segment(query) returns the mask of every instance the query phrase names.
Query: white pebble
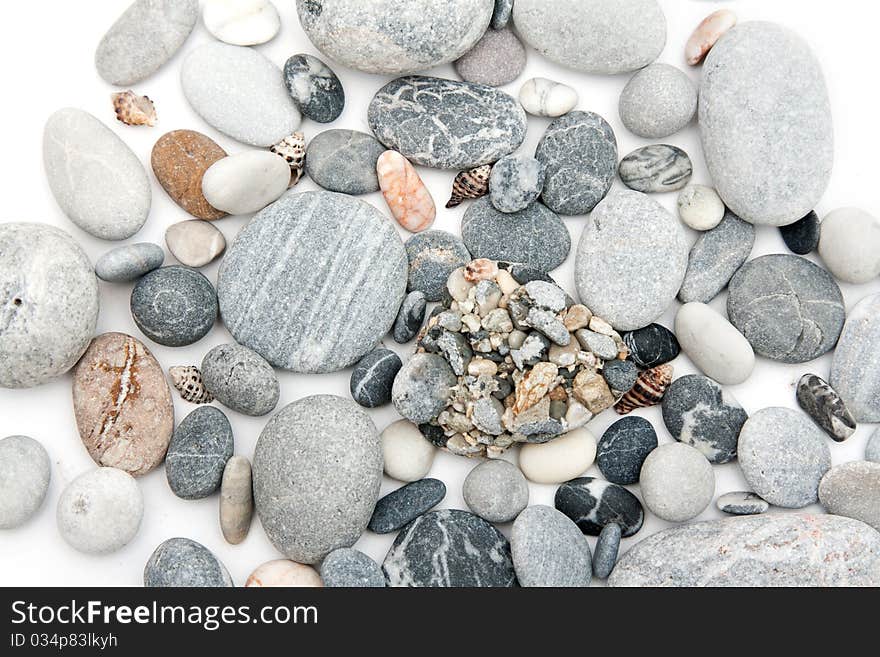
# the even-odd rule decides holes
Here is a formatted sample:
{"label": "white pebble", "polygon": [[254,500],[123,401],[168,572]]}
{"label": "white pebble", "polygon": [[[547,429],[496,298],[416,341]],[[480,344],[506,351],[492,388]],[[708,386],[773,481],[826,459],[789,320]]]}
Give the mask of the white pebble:
{"label": "white pebble", "polygon": [[222,254],[226,247],[225,237],[213,224],[206,221],[196,219],[176,223],[168,227],[165,234],[165,240],[170,252],[181,264],[195,268],[203,267],[213,261]]}
{"label": "white pebble", "polygon": [[541,484],[559,484],[580,476],[594,463],[597,449],[597,440],[587,429],[578,428],[550,442],[542,444],[527,444],[522,447],[519,454],[519,466],[524,475],[533,482]]}
{"label": "white pebble", "polygon": [[841,281],[854,284],[864,284],[880,276],[880,220],[859,208],[842,208],[829,213],[821,223],[820,240],[818,250],[826,266],[835,277]]}
{"label": "white pebble", "polygon": [[323,587],[322,579],[316,570],[310,566],[283,559],[279,559],[262,564],[253,571],[246,581],[245,587]]}
{"label": "white pebble", "polygon": [[217,39],[231,45],[248,46],[266,43],[276,36],[280,28],[280,18],[276,8],[269,0],[205,0],[203,10],[203,21],[207,30]]}
{"label": "white pebble", "polygon": [[578,92],[571,87],[545,78],[533,78],[524,83],[519,95],[520,103],[527,112],[533,115],[548,117],[558,117],[572,111],[579,101]]}
{"label": "white pebble", "polygon": [[678,209],[681,220],[692,229],[699,231],[708,231],[718,226],[724,217],[725,211],[725,206],[721,198],[713,188],[701,185],[689,185],[680,194],[678,200]]}
{"label": "white pebble", "polygon": [[215,208],[233,215],[241,215],[257,212],[276,200],[287,190],[290,182],[291,172],[289,165],[284,159],[268,151],[247,151],[223,158],[212,165],[205,173],[202,180],[202,191],[209,204]]}
{"label": "white pebble", "polygon": [[429,473],[437,450],[422,434],[416,425],[406,420],[400,420],[388,426],[382,433],[380,437],[384,459],[384,467],[386,475],[394,479],[405,482],[413,482],[422,479]]}
{"label": "white pebble", "polygon": [[646,506],[656,515],[662,519],[672,522],[683,522],[694,518],[705,510],[711,502],[715,492],[715,477],[711,465],[704,455],[696,449],[683,443],[676,442],[663,445],[652,451],[643,463],[639,481],[641,493]]}
{"label": "white pebble", "polygon": [[700,303],[687,303],[679,309],[675,322],[675,334],[683,351],[704,374],[724,385],[734,385],[742,383],[748,379],[755,367],[755,354],[749,342],[730,322],[707,305]]}

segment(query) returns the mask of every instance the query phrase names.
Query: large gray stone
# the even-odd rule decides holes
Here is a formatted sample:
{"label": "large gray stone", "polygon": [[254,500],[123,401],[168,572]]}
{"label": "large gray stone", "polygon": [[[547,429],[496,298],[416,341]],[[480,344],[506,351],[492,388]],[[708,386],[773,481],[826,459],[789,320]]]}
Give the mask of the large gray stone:
{"label": "large gray stone", "polygon": [[279,399],[280,388],[275,372],[268,362],[252,350],[237,344],[224,344],[214,348],[205,355],[200,368],[206,389],[221,403],[234,410],[250,416],[262,416],[274,411]]}
{"label": "large gray stone", "polygon": [[234,587],[233,581],[225,566],[211,551],[201,544],[187,538],[171,538],[160,544],[152,554],[144,569],[144,587],[169,587],[173,588],[192,587],[202,588],[209,587]]}
{"label": "large gray stone", "polygon": [[575,523],[564,514],[552,507],[538,505],[529,507],[520,513],[513,525],[511,540],[511,552],[518,581],[522,587],[589,587],[592,575],[592,557],[588,542]]}
{"label": "large gray stone", "polygon": [[309,142],[306,158],[306,172],[315,183],[328,190],[353,195],[357,195],[379,191],[379,185],[376,169],[378,158],[386,149],[371,135],[353,130],[333,129],[319,133]]}
{"label": "large gray stone", "polygon": [[880,295],[873,295],[864,299],[850,312],[833,357],[831,372],[831,385],[843,399],[857,422],[880,423]]}

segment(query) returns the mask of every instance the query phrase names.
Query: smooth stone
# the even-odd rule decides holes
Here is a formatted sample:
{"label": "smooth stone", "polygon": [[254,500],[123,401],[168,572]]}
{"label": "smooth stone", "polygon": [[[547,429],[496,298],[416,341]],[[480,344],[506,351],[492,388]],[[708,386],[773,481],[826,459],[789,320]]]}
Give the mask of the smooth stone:
{"label": "smooth stone", "polygon": [[514,464],[501,460],[490,460],[482,463],[471,470],[465,479],[462,491],[463,499],[471,511],[485,520],[495,523],[505,523],[514,520],[520,512],[528,506],[529,496],[529,486],[521,471]]}
{"label": "smooth stone", "polygon": [[131,86],[149,77],[173,57],[187,39],[199,18],[199,5],[197,0],[135,0],[101,39],[95,55],[95,65],[100,76],[109,84],[120,87]]}
{"label": "smooth stone", "polygon": [[144,510],[143,496],[134,478],[125,472],[114,468],[99,468],[79,476],[66,486],[59,499],[57,509],[57,524],[60,535],[70,546],[83,553],[100,555],[112,553],[127,545],[136,535],[140,527]]}
{"label": "smooth stone", "polygon": [[675,334],[664,326],[655,323],[642,328],[624,334],[623,339],[624,343],[630,352],[630,357],[635,364],[643,369],[651,369],[670,362],[676,359],[680,353],[681,349]]}
{"label": "smooth stone", "polygon": [[86,350],[96,328],[99,309],[98,284],[89,259],[73,238],[60,229],[37,223],[5,223],[0,226],[0,304],[2,320],[0,335],[0,388],[30,388],[50,381],[70,370]]}
{"label": "smooth stone", "polygon": [[684,188],[679,195],[677,203],[679,217],[689,227],[698,231],[708,231],[719,225],[727,212],[723,202],[714,189],[708,186],[691,184]]}
{"label": "smooth stone", "polygon": [[202,181],[202,192],[209,203],[217,209],[232,215],[242,215],[258,212],[281,197],[288,189],[291,179],[291,169],[284,159],[269,151],[245,151],[222,159],[213,164],[204,174]]}
{"label": "smooth stone", "polygon": [[628,416],[617,421],[607,429],[598,443],[597,462],[600,472],[610,482],[622,485],[634,484],[639,481],[641,468],[646,458],[658,445],[657,435],[651,423],[642,417]]}
{"label": "smooth stone", "polygon": [[880,295],[872,295],[861,300],[850,313],[832,360],[830,383],[843,399],[857,422],[880,423]]}
{"label": "smooth stone", "polygon": [[135,477],[144,476],[164,461],[174,427],[174,409],[170,389],[160,364],[145,346],[133,337],[119,333],[106,333],[95,338],[75,369],[73,377],[73,405],[76,422],[83,443],[97,465],[121,469]]}
{"label": "smooth stone", "polygon": [[628,392],[635,384],[639,374],[638,369],[632,360],[613,360],[606,363],[602,370],[602,374],[610,389],[615,392],[622,393]]}
{"label": "smooth stone", "polygon": [[880,464],[864,461],[857,461],[838,465],[830,469],[821,480],[818,491],[819,501],[829,513],[859,520],[880,531]]}
{"label": "smooth stone", "polygon": [[227,462],[223,472],[220,489],[219,517],[221,530],[226,541],[234,546],[243,542],[249,532],[252,520],[254,508],[252,477],[252,468],[247,458],[242,456],[232,456]]}
{"label": "smooth stone", "polygon": [[136,155],[117,135],[91,114],[78,109],[67,108],[55,112],[46,123],[43,136],[43,161],[48,183],[57,204],[68,218],[82,230],[97,238],[108,240],[123,240],[132,236],[142,228],[149,214],[152,200],[151,188],[145,169]]}
{"label": "smooth stone", "polygon": [[38,512],[46,496],[51,478],[51,465],[49,456],[44,447],[34,439],[24,436],[10,436],[0,440],[0,530],[20,527]]}
{"label": "smooth stone", "polygon": [[503,158],[493,165],[489,181],[490,197],[493,207],[503,213],[514,213],[525,209],[538,199],[543,189],[545,178],[545,168],[543,164],[534,158],[523,155],[510,155]]}
{"label": "smooth stone", "polygon": [[823,262],[836,279],[850,284],[865,284],[880,277],[880,219],[858,208],[842,208],[829,213],[821,222],[818,250]]}
{"label": "smooth stone", "polygon": [[473,514],[458,510],[429,511],[415,520],[399,533],[382,565],[389,587],[514,587],[516,580],[509,542],[495,527]]}
{"label": "smooth stone", "polygon": [[393,150],[388,150],[381,155],[376,164],[376,169],[380,187],[387,205],[393,217],[402,228],[414,233],[429,229],[436,217],[436,206],[428,189],[411,163],[401,154]]}
{"label": "smooth stone", "polygon": [[306,158],[306,172],[315,183],[328,190],[353,195],[359,195],[379,191],[380,187],[376,171],[377,160],[386,149],[371,135],[351,130],[333,129],[319,133],[309,143]]}
{"label": "smooth stone", "polygon": [[751,375],[755,366],[755,355],[751,344],[732,324],[706,304],[696,303],[688,303],[680,308],[675,318],[675,333],[683,351],[700,371],[723,385],[737,385],[747,380]]}
{"label": "smooth stone", "polygon": [[750,256],[756,237],[755,227],[727,211],[722,222],[716,227],[702,233],[690,251],[687,271],[677,298],[683,303],[696,302],[708,303],[718,295],[728,284],[731,279]]}
{"label": "smooth stone", "polygon": [[495,0],[494,8],[490,24],[493,29],[500,30],[507,26],[511,18],[513,8],[514,0]]}
{"label": "smooth stone", "polygon": [[579,215],[591,212],[608,193],[613,182],[617,167],[618,150],[616,137],[612,128],[600,115],[591,112],[573,111],[551,122],[537,146],[535,157],[545,165],[546,171],[542,200],[552,211],[565,215]]}
{"label": "smooth stone", "polygon": [[869,439],[866,446],[865,457],[866,460],[871,462],[880,463],[880,428],[877,428]]}
{"label": "smooth stone", "polygon": [[738,460],[745,479],[758,495],[771,504],[785,508],[802,508],[817,501],[819,481],[831,467],[831,454],[825,438],[820,430],[801,413],[787,408],[767,408],[754,413],[744,425],[739,436]]}
{"label": "smooth stone", "polygon": [[621,530],[619,526],[612,523],[604,527],[598,537],[592,563],[593,575],[598,579],[607,579],[613,570],[617,562],[621,537]]}
{"label": "smooth stone", "polygon": [[341,82],[335,73],[319,58],[306,54],[298,54],[289,58],[284,67],[284,76],[286,87],[303,115],[319,123],[330,123],[339,117],[345,107],[345,93]]}
{"label": "smooth stone", "polygon": [[657,59],[666,44],[666,20],[662,10],[656,0],[557,0],[550,12],[544,0],[516,0],[513,11],[513,20],[521,37],[540,53],[552,61],[572,69],[588,73],[612,75],[641,69]]}
{"label": "smooth stone", "polygon": [[527,113],[537,116],[556,118],[568,113],[576,107],[579,101],[578,92],[570,86],[541,77],[528,80],[522,87],[519,93],[519,101]]}
{"label": "smooth stone", "polygon": [[442,481],[435,479],[421,479],[404,486],[379,499],[377,503],[368,527],[370,531],[379,534],[387,534],[402,528],[440,503],[446,495],[446,486]]}
{"label": "smooth stone", "polygon": [[366,408],[377,408],[390,403],[392,398],[392,389],[395,377],[402,367],[402,361],[396,353],[383,347],[379,347],[366,355],[357,363],[352,372],[350,380],[350,392],[355,402]]}
{"label": "smooth stone", "polygon": [[404,365],[395,379],[392,391],[392,402],[400,415],[416,424],[428,423],[437,417],[442,410],[447,406],[452,387],[458,384],[457,378],[444,357],[436,354],[416,353]]}
{"label": "smooth stone", "polygon": [[619,351],[616,343],[611,337],[604,335],[585,329],[581,329],[576,332],[576,337],[582,348],[593,353],[597,357],[603,360],[614,360],[617,356]]}
{"label": "smooth stone", "polygon": [[330,553],[322,562],[320,573],[325,587],[340,588],[385,588],[385,578],[380,566],[363,552],[350,548],[340,548]]}
{"label": "smooth stone", "polygon": [[523,587],[588,587],[592,577],[592,558],[589,544],[573,521],[553,507],[537,505],[523,511],[513,524],[511,539],[511,552],[518,583]]}
{"label": "smooth stone", "polygon": [[644,521],[644,512],[641,502],[627,489],[619,485],[591,477],[583,477],[564,483],[555,493],[555,507],[574,521],[584,534],[597,536],[606,525],[614,523],[620,526],[623,537],[630,537],[640,530]]}
{"label": "smooth stone", "polygon": [[812,374],[805,374],[799,381],[797,389],[797,399],[800,406],[814,421],[822,429],[837,442],[842,442],[854,434],[857,428],[856,422],[838,393],[824,379]]}
{"label": "smooth stone", "polygon": [[270,0],[205,0],[202,11],[203,23],[210,34],[220,41],[231,45],[242,46],[260,45],[273,39],[281,28],[281,21],[275,5]]}
{"label": "smooth stone", "polygon": [[429,230],[410,237],[405,243],[405,247],[409,263],[408,292],[419,291],[423,293],[427,301],[432,302],[440,301],[445,295],[447,282],[451,273],[455,270],[468,264],[473,258],[465,245],[459,237],[445,231],[437,230]]}
{"label": "smooth stone", "polygon": [[360,537],[368,523],[379,495],[382,476],[382,452],[377,431],[370,417],[352,401],[328,395],[320,395],[302,399],[287,406],[272,417],[258,440],[253,461],[254,493],[257,512],[268,537],[274,546],[288,558],[303,564],[315,564],[338,547],[351,547]]}
{"label": "smooth stone", "polygon": [[273,366],[301,373],[324,373],[346,369],[372,350],[392,327],[406,290],[407,260],[402,241],[388,219],[367,203],[344,195],[327,192],[289,193],[257,215],[238,235],[225,254],[219,271],[218,292],[223,322],[237,342],[256,351]]}
{"label": "smooth stone", "polygon": [[737,16],[733,11],[726,9],[720,9],[708,15],[694,30],[685,45],[685,57],[688,64],[694,66],[700,64],[711,49],[726,32],[736,25],[738,20]]}
{"label": "smooth stone", "polygon": [[770,507],[769,503],[764,500],[759,496],[750,492],[731,492],[721,496],[716,500],[716,505],[719,510],[727,514],[736,516],[751,515],[758,515],[766,512]]}
{"label": "smooth stone", "polygon": [[176,130],[163,135],[154,145],[151,155],[151,167],[159,183],[175,203],[187,212],[198,219],[213,220],[226,216],[225,212],[211,206],[203,194],[202,183],[205,172],[214,164],[227,156],[226,152],[215,142],[207,136],[193,130]]}
{"label": "smooth stone", "polygon": [[659,518],[672,522],[682,522],[693,519],[705,510],[712,501],[715,490],[715,477],[710,463],[701,452],[687,444],[677,442],[662,445],[650,453],[643,464],[640,477],[640,488],[645,505]]}
{"label": "smooth stone", "polygon": [[619,166],[618,172],[622,182],[631,189],[645,193],[659,193],[679,190],[687,186],[693,173],[693,165],[687,153],[677,147],[663,144],[642,147],[624,157]]}
{"label": "smooth stone", "polygon": [[369,73],[385,75],[412,73],[454,61],[470,50],[486,31],[494,11],[494,0],[410,0],[404,11],[396,0],[372,0],[368,4],[358,0],[296,0],[297,9],[303,29],[314,45],[331,59],[349,67]]}
{"label": "smooth stone", "polygon": [[184,418],[175,430],[165,459],[167,480],[172,491],[178,497],[189,500],[202,499],[219,490],[227,463],[234,453],[234,444],[232,428],[226,416],[218,409],[212,406],[201,406]]}
{"label": "smooth stone", "polygon": [[211,126],[230,137],[246,144],[268,148],[294,133],[300,127],[301,115],[285,87],[280,69],[260,52],[249,48],[217,43],[207,43],[190,52],[182,64],[181,80],[184,96],[194,111]]}
{"label": "smooth stone", "polygon": [[[805,41],[787,28],[769,22],[749,22],[734,27],[713,47],[704,63],[699,103],[699,127],[708,170],[719,194],[731,211],[749,223],[779,226],[795,222],[815,207],[825,191],[831,174],[833,157],[833,130],[829,98],[821,67]],[[773,141],[773,147],[768,149],[768,137]]]}
{"label": "smooth stone", "polygon": [[631,191],[615,191],[598,206],[587,219],[579,244],[575,264],[575,280],[581,301],[597,315],[603,318],[619,331],[630,331],[642,328],[654,321],[671,306],[684,278],[687,264],[687,241],[681,224],[657,202],[643,194]]}
{"label": "smooth stone", "polygon": [[471,49],[455,62],[455,69],[464,81],[494,87],[502,86],[516,79],[524,70],[527,58],[525,49],[511,28],[487,30],[477,43]]}
{"label": "smooth stone", "polygon": [[666,391],[662,401],[662,411],[663,421],[673,438],[697,449],[713,464],[726,463],[736,458],[739,435],[748,415],[735,398],[711,378],[697,374],[682,376],[673,382]]}
{"label": "smooth stone", "polygon": [[595,461],[597,450],[596,438],[586,428],[578,428],[549,442],[538,444],[526,444],[521,447],[519,455],[519,466],[526,478],[533,482],[541,484],[560,484],[583,474]]}
{"label": "smooth stone", "polygon": [[316,570],[310,566],[284,559],[280,559],[265,563],[257,567],[248,577],[245,584],[245,588],[292,587],[298,588],[305,587],[324,587],[320,576]]}
{"label": "smooth stone", "polygon": [[648,139],[661,139],[673,135],[689,124],[696,114],[697,106],[697,88],[688,76],[681,70],[668,64],[654,63],[636,73],[627,84],[621,94],[619,102],[619,115],[626,128],[636,135]]}
{"label": "smooth stone", "polygon": [[280,386],[274,371],[270,364],[257,353],[241,345],[232,343],[216,346],[208,352],[201,363],[201,371],[205,387],[217,400],[225,406],[240,413],[251,416],[263,416],[273,411],[277,405],[280,395]]}
{"label": "smooth stone", "polygon": [[625,553],[609,578],[609,586],[620,587],[695,587],[758,587],[877,586],[880,582],[880,535],[865,524],[849,519],[826,515],[790,514],[769,514],[696,523],[668,529],[643,540]]}
{"label": "smooth stone", "polygon": [[819,246],[821,231],[820,220],[814,210],[807,215],[794,223],[779,228],[782,237],[789,250],[798,255],[806,255],[816,250]]}
{"label": "smooth stone", "polygon": [[159,545],[148,560],[144,572],[144,585],[149,588],[162,587],[180,588],[233,587],[233,582],[226,568],[214,554],[201,544],[186,538],[171,538]]}
{"label": "smooth stone", "polygon": [[834,348],[846,319],[845,306],[840,288],[828,272],[802,257],[785,254],[764,255],[746,263],[730,280],[727,308],[730,321],[749,341],[757,354],[785,363],[804,363],[815,359]]}
{"label": "smooth stone", "polygon": [[[208,222],[196,219],[180,222],[169,226],[165,233],[165,240],[170,252],[181,264],[194,268],[202,267],[214,261],[222,254],[226,247],[226,240],[222,233],[214,226]],[[151,271],[159,267],[154,267],[147,272]]]}
{"label": "smooth stone", "polygon": [[420,330],[425,317],[427,304],[425,296],[422,292],[415,291],[408,294],[402,303],[400,311],[394,325],[393,332],[394,341],[400,344],[405,344],[411,341],[417,334]]}
{"label": "smooth stone", "polygon": [[384,471],[388,477],[405,482],[413,482],[421,480],[429,473],[437,451],[433,444],[427,440],[417,426],[407,420],[400,420],[388,426],[380,435],[381,448],[383,453]]}
{"label": "smooth stone", "polygon": [[132,291],[130,304],[132,316],[139,329],[149,338],[158,344],[171,347],[179,347],[193,344],[203,338],[213,327],[218,315],[217,295],[213,286],[204,275],[193,269],[181,266],[168,266],[153,271],[139,280]]}
{"label": "smooth stone", "polygon": [[165,258],[164,252],[160,246],[152,243],[139,243],[117,247],[107,252],[100,257],[95,265],[95,272],[98,277],[106,282],[119,283],[131,282],[162,266]]}
{"label": "smooth stone", "polygon": [[525,138],[527,117],[521,106],[506,93],[487,86],[424,76],[410,76],[393,80],[378,91],[369,106],[368,117],[369,123],[378,140],[388,148],[398,151],[412,163],[439,169],[465,170],[492,163],[518,148]]}

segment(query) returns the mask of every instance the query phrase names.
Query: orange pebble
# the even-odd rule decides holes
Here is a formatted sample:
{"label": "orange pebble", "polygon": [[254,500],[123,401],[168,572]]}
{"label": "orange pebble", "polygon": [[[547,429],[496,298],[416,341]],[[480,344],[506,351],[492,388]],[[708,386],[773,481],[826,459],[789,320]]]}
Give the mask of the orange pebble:
{"label": "orange pebble", "polygon": [[436,208],[429,191],[410,162],[396,151],[387,150],[377,160],[377,172],[381,190],[393,216],[402,227],[411,232],[420,232],[430,228],[436,217]]}

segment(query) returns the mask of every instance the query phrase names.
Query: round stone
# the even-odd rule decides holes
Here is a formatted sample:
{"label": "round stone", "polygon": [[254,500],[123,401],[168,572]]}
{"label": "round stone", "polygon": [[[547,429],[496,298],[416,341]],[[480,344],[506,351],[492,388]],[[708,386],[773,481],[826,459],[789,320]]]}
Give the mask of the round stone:
{"label": "round stone", "polygon": [[795,223],[780,227],[780,233],[786,245],[792,253],[799,255],[806,255],[816,250],[819,245],[821,230],[820,221],[815,211],[811,211],[810,213]]}
{"label": "round stone", "polygon": [[350,380],[350,391],[353,399],[360,405],[366,408],[376,408],[390,403],[392,398],[392,389],[395,377],[402,367],[402,361],[397,354],[383,347],[379,347],[362,358],[353,369]]}
{"label": "round stone", "polygon": [[165,234],[165,240],[171,254],[183,265],[194,268],[202,267],[212,262],[222,254],[226,247],[226,240],[222,233],[213,224],[200,220],[190,220],[170,225]]}
{"label": "round stone", "polygon": [[202,16],[205,27],[216,39],[232,45],[243,46],[260,45],[273,39],[281,27],[280,17],[274,4],[268,0],[206,0],[203,5]]}
{"label": "round stone", "polygon": [[325,587],[354,588],[385,588],[385,578],[380,566],[363,552],[350,548],[340,548],[330,553],[322,562],[320,572]]}
{"label": "round stone", "polygon": [[430,230],[411,236],[405,243],[409,264],[408,291],[419,291],[425,294],[426,300],[430,302],[440,301],[444,296],[448,279],[453,271],[468,264],[473,258],[461,239],[450,233],[438,230]]}
{"label": "round stone", "polygon": [[291,177],[291,170],[289,165],[284,159],[269,151],[245,151],[221,159],[214,163],[205,172],[201,182],[201,189],[207,201],[215,208],[233,215],[243,215],[257,212],[278,199],[289,188]]}
{"label": "round stone", "polygon": [[726,209],[723,202],[714,189],[708,186],[691,184],[684,188],[679,195],[677,203],[679,217],[689,227],[698,231],[705,231],[713,229],[721,222],[725,215]]}
{"label": "round stone", "polygon": [[132,292],[130,305],[132,316],[139,329],[149,338],[158,344],[171,347],[187,346],[201,340],[213,328],[218,312],[217,296],[213,286],[204,275],[190,268],[181,266],[167,266],[151,272],[139,280]]}
{"label": "round stone", "polygon": [[319,58],[306,54],[297,54],[288,59],[284,68],[285,85],[303,115],[319,123],[330,123],[339,117],[345,107],[345,93],[341,82],[334,72]]}
{"label": "round stone", "polygon": [[708,376],[724,385],[735,385],[745,382],[753,372],[755,365],[755,355],[750,343],[732,324],[706,304],[692,302],[681,307],[676,315],[675,324],[675,332],[683,350],[695,365]]}
{"label": "round stone", "polygon": [[346,194],[357,195],[380,191],[376,168],[378,159],[386,149],[372,135],[350,130],[334,129],[321,132],[310,141],[306,157],[306,171],[315,183],[328,190]]}
{"label": "round stone", "polygon": [[567,85],[544,78],[532,78],[523,85],[519,94],[519,100],[524,109],[530,114],[537,116],[556,118],[568,113],[576,107],[579,101],[579,96],[575,89]]}
{"label": "round stone", "polygon": [[863,284],[878,278],[880,274],[880,219],[858,208],[842,208],[829,213],[821,223],[821,235],[818,247],[819,253],[826,266],[837,279],[846,283]]}
{"label": "round stone", "polygon": [[443,356],[429,353],[416,353],[404,365],[395,378],[392,390],[392,400],[399,414],[416,424],[423,424],[434,420],[447,405],[451,392],[451,388],[459,383],[456,376]]}
{"label": "round stone", "polygon": [[510,155],[503,158],[493,165],[489,181],[490,197],[493,206],[501,212],[512,213],[524,210],[534,202],[540,195],[543,189],[545,177],[545,168],[543,164],[534,158],[523,155]]}
{"label": "round stone", "polygon": [[380,499],[377,503],[367,529],[378,534],[386,534],[401,529],[415,519],[436,506],[444,499],[447,491],[445,484],[437,479],[422,479],[398,488]]}
{"label": "round stone", "polygon": [[857,422],[880,423],[880,359],[876,358],[880,350],[880,293],[862,299],[851,311],[833,357],[831,369],[831,384],[844,401]]}
{"label": "round stone", "polygon": [[640,478],[640,489],[646,506],[656,515],[662,519],[672,522],[683,522],[694,518],[704,511],[712,501],[715,490],[715,476],[709,461],[696,449],[683,443],[673,443],[660,446],[649,454],[642,467]]}
{"label": "round stone", "polygon": [[632,536],[640,530],[644,521],[644,510],[637,497],[624,487],[592,477],[583,477],[564,483],[557,491],[555,497],[555,507],[574,521],[584,534],[598,536],[603,528],[609,524],[618,524],[621,528],[623,537]]}
{"label": "round stone", "polygon": [[455,63],[455,69],[464,81],[495,87],[501,86],[513,81],[522,73],[526,64],[526,51],[522,44],[511,29],[499,29],[487,30],[477,43]]}
{"label": "round stone", "polygon": [[385,474],[393,479],[406,482],[413,482],[423,479],[431,469],[437,450],[422,434],[418,427],[407,420],[400,420],[391,424],[382,432],[380,439],[383,456]]}
{"label": "round stone", "polygon": [[628,392],[635,384],[639,374],[639,370],[631,360],[614,360],[606,362],[602,370],[602,374],[606,382],[611,390],[620,393]]}
{"label": "round stone", "polygon": [[592,575],[592,560],[589,545],[575,523],[561,512],[549,506],[537,505],[529,508],[520,513],[513,525],[511,537],[511,552],[518,582],[522,587],[589,587]]}
{"label": "round stone", "polygon": [[273,411],[277,405],[280,395],[280,386],[274,371],[270,364],[252,350],[237,344],[224,344],[216,347],[207,353],[201,364],[201,371],[205,387],[219,402],[235,411],[252,416],[263,416]]}
{"label": "round stone", "polygon": [[672,135],[687,126],[695,116],[697,108],[697,89],[689,77],[681,70],[668,64],[657,63],[646,67],[634,75],[627,84],[620,97],[619,112],[623,124],[636,135],[649,139],[661,139]]}
{"label": "round stone", "polygon": [[252,478],[252,469],[249,461],[244,456],[232,456],[227,462],[224,469],[220,489],[219,517],[221,530],[226,541],[234,546],[243,542],[249,532],[252,520],[254,508]]}
{"label": "round stone", "polygon": [[651,324],[643,328],[626,333],[623,337],[624,342],[630,353],[630,357],[634,363],[643,369],[651,369],[672,361],[680,354],[680,346],[674,333],[662,325],[656,324]]}
{"label": "round stone", "polygon": [[262,564],[253,571],[246,581],[245,587],[322,587],[323,583],[317,571],[310,566],[283,559],[279,559]]}
{"label": "round stone", "polygon": [[856,461],[835,466],[828,471],[821,480],[818,491],[819,500],[829,513],[859,520],[880,531],[880,464],[862,461]]}
{"label": "round stone", "polygon": [[201,406],[184,418],[174,432],[166,457],[166,477],[173,493],[183,499],[202,499],[214,493],[219,489],[227,463],[234,453],[234,444],[232,428],[226,416],[218,409],[212,406]]}
{"label": "round stone", "polygon": [[721,496],[716,500],[716,505],[719,510],[730,515],[738,516],[743,515],[757,515],[766,512],[770,507],[769,503],[764,500],[759,496],[750,492],[731,492]]}
{"label": "round stone", "polygon": [[612,523],[604,527],[598,537],[592,563],[593,575],[598,579],[608,579],[616,564],[619,551],[621,536],[621,530],[619,525]]}
{"label": "round stone", "polygon": [[10,436],[0,440],[0,529],[13,529],[27,522],[40,508],[48,491],[51,475],[51,463],[45,448],[37,441],[25,436]]}
{"label": "round stone", "polygon": [[470,510],[487,521],[495,523],[503,523],[512,521],[524,509],[528,506],[529,496],[529,485],[522,473],[515,465],[503,460],[491,460],[478,465],[469,472],[464,482],[462,494],[465,502]]}
{"label": "round stone", "polygon": [[570,480],[584,473],[595,461],[597,450],[596,438],[586,429],[578,428],[549,442],[538,444],[526,444],[521,447],[519,455],[519,466],[524,475],[531,481],[541,484],[559,484]]}
{"label": "round stone", "polygon": [[201,544],[186,538],[171,538],[159,545],[148,560],[144,572],[144,585],[149,588],[158,587],[168,587],[173,588],[234,587],[233,582],[226,568],[214,554]]}
{"label": "round stone", "polygon": [[133,281],[162,266],[165,258],[164,252],[160,246],[152,243],[138,243],[119,247],[107,252],[99,258],[95,265],[95,272],[98,277],[106,282],[119,283],[125,283]]}
{"label": "round stone", "polygon": [[598,444],[597,463],[600,471],[607,480],[617,484],[626,485],[638,483],[642,466],[646,458],[658,445],[657,435],[651,423],[646,419],[635,416],[628,416],[617,421],[606,430]]}
{"label": "round stone", "polygon": [[151,155],[151,167],[159,183],[174,202],[187,212],[198,219],[215,220],[224,217],[226,213],[211,206],[203,194],[202,183],[205,172],[215,163],[227,156],[223,148],[207,136],[193,130],[177,130],[164,134],[154,145]]}

